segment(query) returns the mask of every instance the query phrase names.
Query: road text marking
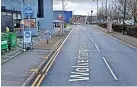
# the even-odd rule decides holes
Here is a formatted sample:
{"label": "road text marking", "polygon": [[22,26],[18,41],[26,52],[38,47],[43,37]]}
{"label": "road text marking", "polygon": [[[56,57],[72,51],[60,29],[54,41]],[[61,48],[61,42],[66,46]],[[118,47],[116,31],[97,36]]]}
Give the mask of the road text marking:
{"label": "road text marking", "polygon": [[70,78],[69,81],[82,81],[89,80],[89,65],[88,54],[87,45],[85,48],[85,45],[81,45],[79,49],[77,61],[77,65],[75,66],[71,66],[72,68],[76,68],[74,72],[71,72]]}

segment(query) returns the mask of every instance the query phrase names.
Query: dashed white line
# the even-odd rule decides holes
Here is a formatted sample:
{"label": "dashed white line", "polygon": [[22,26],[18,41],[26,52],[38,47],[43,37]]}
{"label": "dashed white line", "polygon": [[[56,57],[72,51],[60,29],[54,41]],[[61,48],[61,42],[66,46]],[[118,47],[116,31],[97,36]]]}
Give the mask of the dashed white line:
{"label": "dashed white line", "polygon": [[108,68],[115,80],[119,80],[118,79],[109,65],[104,56],[103,59]]}
{"label": "dashed white line", "polygon": [[100,53],[100,50],[96,44],[95,45],[95,46]]}
{"label": "dashed white line", "polygon": [[90,39],[94,42],[93,38],[87,33]]}
{"label": "dashed white line", "polygon": [[91,40],[94,42],[93,38],[87,33],[86,28],[84,28],[85,31]]}

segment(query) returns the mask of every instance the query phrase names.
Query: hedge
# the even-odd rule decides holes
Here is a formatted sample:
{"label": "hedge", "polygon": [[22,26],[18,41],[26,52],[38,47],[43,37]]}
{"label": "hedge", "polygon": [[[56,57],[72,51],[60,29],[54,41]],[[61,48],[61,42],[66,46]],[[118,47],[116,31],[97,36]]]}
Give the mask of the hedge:
{"label": "hedge", "polygon": [[106,28],[106,26],[107,28],[106,23],[100,23],[97,25],[103,28]]}
{"label": "hedge", "polygon": [[137,26],[127,26],[126,29],[128,35],[137,37]]}
{"label": "hedge", "polygon": [[[127,34],[128,35],[132,36],[137,37],[137,26],[131,25],[125,25],[126,30]],[[115,31],[121,33],[122,31],[122,25],[117,25],[113,24],[112,27],[113,31]],[[106,23],[102,23],[98,24],[98,26],[105,28],[106,28]]]}

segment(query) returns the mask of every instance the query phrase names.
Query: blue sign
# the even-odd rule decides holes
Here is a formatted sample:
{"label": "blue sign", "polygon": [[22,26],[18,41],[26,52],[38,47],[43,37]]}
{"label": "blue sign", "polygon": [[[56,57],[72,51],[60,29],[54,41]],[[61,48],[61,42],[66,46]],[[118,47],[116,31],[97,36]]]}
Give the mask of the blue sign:
{"label": "blue sign", "polygon": [[30,32],[25,32],[25,37],[28,38],[31,36]]}
{"label": "blue sign", "polygon": [[31,35],[31,31],[24,31],[24,42],[27,43],[31,43],[31,38],[32,40]]}
{"label": "blue sign", "polygon": [[33,11],[31,7],[26,7],[24,11],[25,15],[30,17],[31,16],[33,15]]}

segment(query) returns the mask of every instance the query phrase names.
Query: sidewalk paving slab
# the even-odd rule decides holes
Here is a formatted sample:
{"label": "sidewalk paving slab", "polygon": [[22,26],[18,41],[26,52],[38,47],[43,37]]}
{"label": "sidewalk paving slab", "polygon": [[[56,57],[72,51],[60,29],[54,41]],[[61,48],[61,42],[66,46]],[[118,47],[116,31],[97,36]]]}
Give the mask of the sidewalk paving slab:
{"label": "sidewalk paving slab", "polygon": [[14,58],[22,53],[23,53],[23,52],[22,48],[16,47],[16,48],[9,51],[10,52],[2,53],[1,58],[1,63],[2,65],[10,60]]}

